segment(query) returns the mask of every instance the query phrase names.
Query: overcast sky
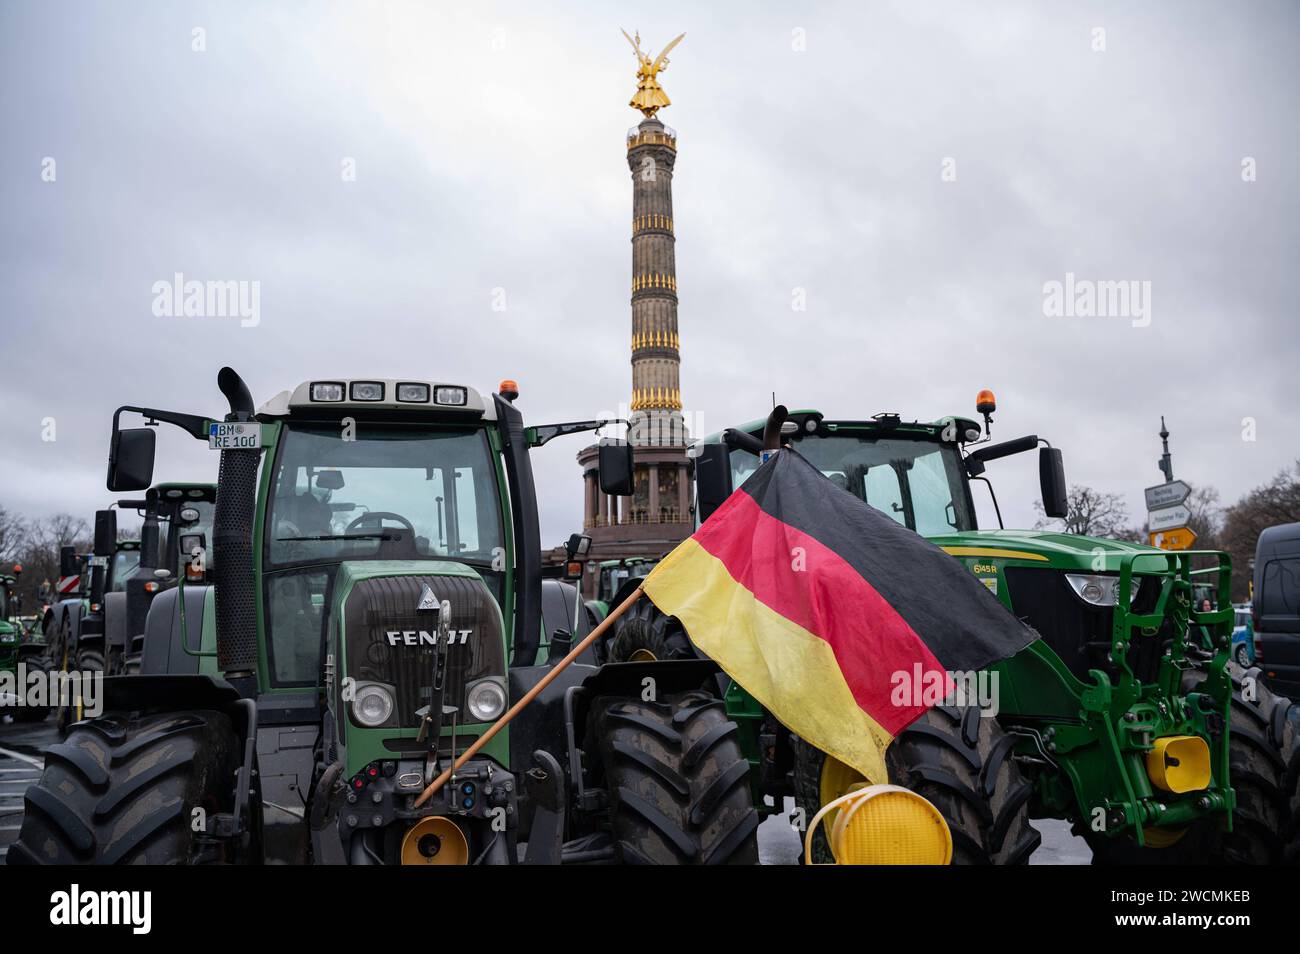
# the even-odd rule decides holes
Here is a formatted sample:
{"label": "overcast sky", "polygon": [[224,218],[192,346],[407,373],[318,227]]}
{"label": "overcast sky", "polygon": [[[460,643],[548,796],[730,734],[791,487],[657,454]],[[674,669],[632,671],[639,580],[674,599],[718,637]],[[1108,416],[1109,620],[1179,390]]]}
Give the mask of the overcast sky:
{"label": "overcast sky", "polygon": [[[5,2],[0,8],[0,291],[5,367],[0,380],[0,505],[29,516],[102,507],[111,410],[127,402],[219,415],[216,369],[230,363],[247,379],[258,403],[308,378],[379,376],[462,381],[489,392],[503,376],[520,380],[524,414],[534,424],[613,411],[629,398],[630,182],[624,147],[636,62],[618,28],[636,29],[654,51],[685,30],[662,81],[674,104],[661,115],[681,136],[674,184],[684,403],[709,432],[764,414],[772,398],[847,419],[890,409],[919,420],[972,411],[980,387],[997,391],[996,438],[1036,432],[1064,449],[1068,479],[1125,495],[1137,523],[1144,486],[1157,483],[1159,415],[1168,416],[1177,477],[1217,486],[1228,503],[1300,455],[1300,336],[1296,314],[1300,18],[1293,3],[882,3],[318,4]],[[260,282],[260,323],[243,328],[238,318],[155,317],[152,286],[180,272],[190,279]],[[556,543],[582,521],[577,437],[536,453],[545,543]],[[1146,315],[1067,317],[1046,314],[1044,285],[1075,280],[1150,282]],[[990,466],[1009,526],[1032,524],[1036,462],[1025,456]],[[174,429],[161,429],[158,478],[213,477],[217,456]]]}

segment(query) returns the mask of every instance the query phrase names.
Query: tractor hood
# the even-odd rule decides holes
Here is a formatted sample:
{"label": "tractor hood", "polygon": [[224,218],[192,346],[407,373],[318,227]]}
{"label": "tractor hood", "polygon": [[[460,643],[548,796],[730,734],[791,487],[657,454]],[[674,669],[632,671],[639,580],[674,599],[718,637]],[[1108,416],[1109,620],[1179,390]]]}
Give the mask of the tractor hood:
{"label": "tractor hood", "polygon": [[[1092,572],[1119,572],[1121,562],[1127,555],[1144,553],[1163,554],[1167,552],[1146,545],[1106,539],[1079,536],[1049,531],[1019,530],[992,530],[957,533],[927,537],[930,541],[957,558],[1018,563],[1028,565],[1049,565],[1058,569]],[[1165,567],[1160,561],[1152,560],[1137,564],[1136,570],[1164,571]]]}

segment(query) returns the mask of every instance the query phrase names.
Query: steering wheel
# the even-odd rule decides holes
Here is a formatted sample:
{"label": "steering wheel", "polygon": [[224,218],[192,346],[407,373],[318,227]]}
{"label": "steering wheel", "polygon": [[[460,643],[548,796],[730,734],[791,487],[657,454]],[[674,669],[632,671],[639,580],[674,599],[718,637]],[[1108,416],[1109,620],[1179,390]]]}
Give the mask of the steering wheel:
{"label": "steering wheel", "polygon": [[383,520],[390,519],[401,524],[410,531],[413,538],[416,534],[414,526],[408,519],[397,513],[385,511],[369,511],[352,520],[346,527],[345,532],[349,532],[366,524],[373,523],[382,531]]}

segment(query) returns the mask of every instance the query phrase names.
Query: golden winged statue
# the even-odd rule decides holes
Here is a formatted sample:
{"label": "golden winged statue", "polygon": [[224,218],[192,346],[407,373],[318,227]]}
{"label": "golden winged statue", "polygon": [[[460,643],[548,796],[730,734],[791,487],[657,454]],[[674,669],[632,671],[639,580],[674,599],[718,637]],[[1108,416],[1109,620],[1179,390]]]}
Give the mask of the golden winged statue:
{"label": "golden winged statue", "polygon": [[672,40],[654,60],[641,50],[639,32],[634,37],[621,30],[633,47],[639,62],[637,74],[638,89],[629,103],[631,107],[639,110],[648,118],[653,117],[658,109],[671,105],[671,101],[657,80],[657,74],[666,69],[669,62],[667,55],[685,37],[684,33]]}

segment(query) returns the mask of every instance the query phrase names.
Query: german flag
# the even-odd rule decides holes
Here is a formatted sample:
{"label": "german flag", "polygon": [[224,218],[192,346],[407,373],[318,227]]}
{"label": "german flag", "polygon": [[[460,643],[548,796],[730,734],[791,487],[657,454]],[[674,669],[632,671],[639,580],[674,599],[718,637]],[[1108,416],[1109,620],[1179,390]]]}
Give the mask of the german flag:
{"label": "german flag", "polygon": [[943,686],[941,698],[953,688],[952,674],[973,672],[1017,653],[1037,635],[1009,613],[960,562],[832,482],[793,450],[785,449],[766,462],[689,538],[667,555],[645,579],[644,590],[661,611],[680,620],[693,642],[790,729],[811,744],[861,771],[871,782],[888,782],[883,753],[893,738],[937,700],[898,687]]}

